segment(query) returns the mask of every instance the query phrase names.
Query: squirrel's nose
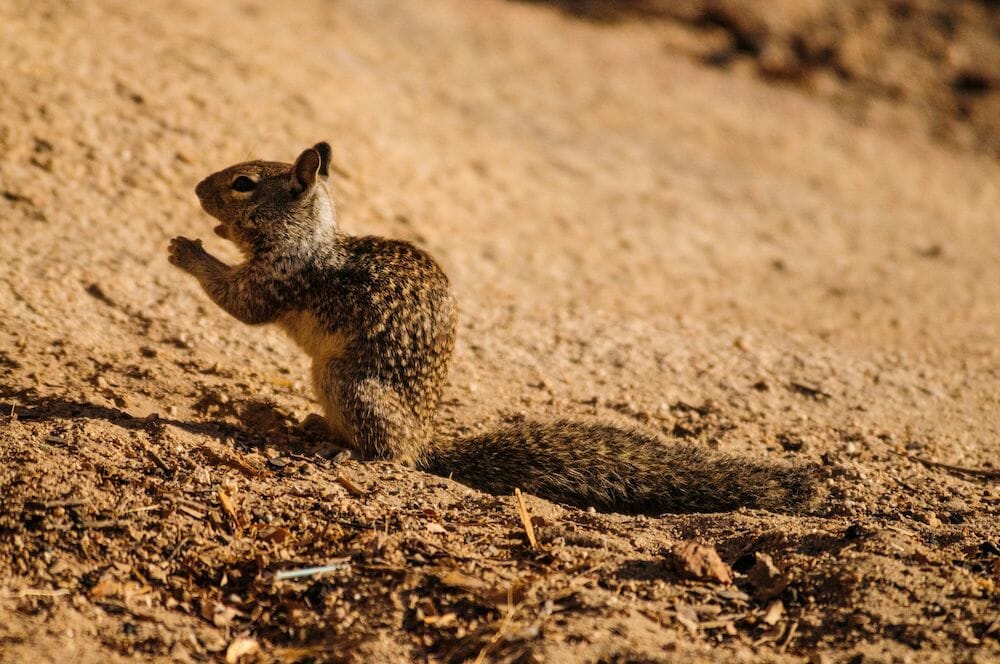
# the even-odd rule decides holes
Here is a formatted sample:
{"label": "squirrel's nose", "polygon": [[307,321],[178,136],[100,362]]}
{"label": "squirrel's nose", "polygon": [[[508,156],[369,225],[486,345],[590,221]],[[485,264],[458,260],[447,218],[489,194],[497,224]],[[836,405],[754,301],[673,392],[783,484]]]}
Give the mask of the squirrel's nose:
{"label": "squirrel's nose", "polygon": [[201,199],[207,195],[209,186],[208,183],[208,179],[206,178],[198,183],[195,188],[195,192],[197,196]]}

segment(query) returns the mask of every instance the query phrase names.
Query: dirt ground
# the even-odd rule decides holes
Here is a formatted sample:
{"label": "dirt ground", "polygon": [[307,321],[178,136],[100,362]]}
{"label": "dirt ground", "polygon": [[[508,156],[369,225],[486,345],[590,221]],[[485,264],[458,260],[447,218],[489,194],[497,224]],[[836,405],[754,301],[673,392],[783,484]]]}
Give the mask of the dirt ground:
{"label": "dirt ground", "polygon": [[[293,661],[777,662],[996,661],[1000,659],[1000,174],[994,131],[996,35],[972,19],[996,20],[995,4],[965,2],[943,49],[982,43],[975,78],[961,56],[907,68],[917,47],[869,46],[880,58],[864,76],[810,59],[808,75],[786,76],[728,20],[628,13],[606,22],[562,5],[481,0],[303,0],[297,3],[0,1],[0,522],[0,662]],[[462,306],[460,336],[441,419],[442,436],[484,431],[498,421],[531,415],[598,416],[739,454],[819,464],[829,495],[813,515],[787,516],[754,511],[652,518],[597,514],[526,497],[539,542],[532,549],[513,497],[492,497],[400,466],[337,461],[335,450],[295,428],[316,406],[308,392],[306,359],[276,330],[248,328],[228,318],[165,259],[169,237],[201,237],[217,256],[237,260],[197,205],[192,188],[203,175],[245,158],[288,160],[320,139],[334,144],[334,190],[345,230],[406,238],[432,251],[450,275]],[[691,540],[714,547],[735,576],[732,583],[684,578],[671,551]],[[967,111],[948,115],[921,93],[958,80]],[[909,94],[890,94],[869,82],[892,66],[914,72]],[[920,16],[927,3],[885,3],[892,17]],[[331,569],[291,579],[280,573],[316,566]],[[858,114],[852,98],[880,112]]]}

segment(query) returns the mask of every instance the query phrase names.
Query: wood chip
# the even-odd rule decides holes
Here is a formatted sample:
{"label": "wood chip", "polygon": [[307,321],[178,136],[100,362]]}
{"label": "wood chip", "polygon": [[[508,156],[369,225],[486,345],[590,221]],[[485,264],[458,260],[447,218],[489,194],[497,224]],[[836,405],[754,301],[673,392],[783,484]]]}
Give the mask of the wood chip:
{"label": "wood chip", "polygon": [[732,620],[719,618],[719,619],[708,621],[699,622],[701,628],[706,629],[710,629],[727,628],[734,625],[733,624]]}
{"label": "wood chip", "polygon": [[348,490],[346,491],[357,499],[365,495],[365,490],[360,487],[349,479],[343,475],[337,475],[337,484],[338,484]]}
{"label": "wood chip", "polygon": [[688,606],[676,603],[675,608],[677,621],[684,626],[693,634],[698,632],[700,626],[696,612]]}
{"label": "wood chip", "polygon": [[261,650],[259,642],[255,639],[247,637],[239,637],[231,642],[226,651],[225,660],[227,664],[239,664],[242,658],[252,656],[258,654]]}
{"label": "wood chip", "polygon": [[194,518],[199,519],[204,519],[206,515],[204,512],[201,512],[181,503],[177,503],[177,510],[182,512]]}
{"label": "wood chip", "polygon": [[217,492],[221,507],[232,523],[233,534],[237,533],[245,524],[244,520],[240,517],[230,496],[220,487]]}
{"label": "wood chip", "polygon": [[782,602],[780,599],[776,599],[769,604],[761,620],[767,625],[772,626],[776,624],[781,618],[784,612],[784,607]]}
{"label": "wood chip", "polygon": [[754,590],[754,598],[760,601],[767,601],[778,597],[790,583],[790,579],[777,568],[769,555],[762,553],[755,553],[756,561],[748,572],[748,579]]}
{"label": "wood chip", "polygon": [[234,453],[221,447],[217,449],[207,444],[196,449],[211,462],[232,468],[238,471],[242,474],[250,478],[255,478],[260,476],[264,473],[263,469],[257,469],[247,464]]}
{"label": "wood chip", "polygon": [[439,581],[446,586],[452,587],[471,592],[482,592],[488,588],[487,584],[480,580],[464,574],[456,570],[452,570],[443,575],[438,577]]}
{"label": "wood chip", "polygon": [[705,581],[715,581],[726,584],[733,584],[732,570],[722,561],[714,547],[691,541],[683,541],[674,546],[670,553],[670,560],[675,571],[683,578]]}

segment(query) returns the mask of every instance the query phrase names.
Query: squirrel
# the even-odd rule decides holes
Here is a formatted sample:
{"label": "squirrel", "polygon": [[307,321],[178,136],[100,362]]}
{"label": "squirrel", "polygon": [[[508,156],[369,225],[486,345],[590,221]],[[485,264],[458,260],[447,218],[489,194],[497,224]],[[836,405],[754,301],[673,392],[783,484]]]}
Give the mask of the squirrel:
{"label": "squirrel", "polygon": [[334,204],[326,187],[331,161],[331,147],[324,141],[302,151],[293,164],[250,160],[207,176],[194,189],[204,211],[220,222],[214,232],[237,246],[246,260],[231,267],[206,252],[200,241],[177,236],[169,243],[169,262],[195,277],[210,299],[226,312],[247,325],[278,324],[312,359],[312,386],[321,405],[329,434],[363,460],[384,459],[402,463],[495,494],[511,494],[515,488],[559,503],[605,511],[633,514],[728,511],[744,507],[795,513],[809,510],[818,499],[814,467],[768,463],[715,452],[693,444],[671,443],[651,433],[588,420],[524,421],[502,426],[487,434],[446,442],[436,437],[434,422],[455,342],[458,309],[446,275],[430,254],[408,242],[372,236],[349,236],[339,229]]}

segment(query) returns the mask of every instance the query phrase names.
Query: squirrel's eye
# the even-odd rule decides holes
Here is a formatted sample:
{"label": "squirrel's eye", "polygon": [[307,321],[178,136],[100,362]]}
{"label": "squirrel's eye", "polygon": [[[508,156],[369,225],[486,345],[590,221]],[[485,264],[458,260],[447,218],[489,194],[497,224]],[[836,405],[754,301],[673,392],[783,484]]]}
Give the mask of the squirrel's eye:
{"label": "squirrel's eye", "polygon": [[256,184],[250,177],[240,175],[231,184],[232,189],[238,192],[247,192],[251,191],[255,188]]}

